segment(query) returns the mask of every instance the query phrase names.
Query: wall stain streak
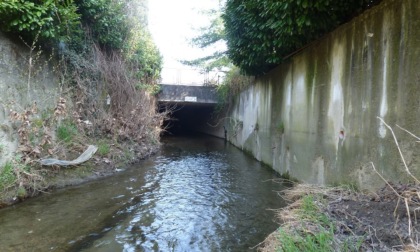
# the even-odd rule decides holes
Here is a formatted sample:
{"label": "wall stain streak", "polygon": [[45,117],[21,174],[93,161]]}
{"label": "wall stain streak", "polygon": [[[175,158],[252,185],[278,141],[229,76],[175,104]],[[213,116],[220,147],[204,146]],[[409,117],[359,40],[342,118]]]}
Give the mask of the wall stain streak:
{"label": "wall stain streak", "polygon": [[[383,0],[380,4],[368,10],[295,55],[287,62],[264,76],[257,78],[256,83],[241,93],[227,117],[243,122],[242,136],[229,139],[232,143],[248,152],[280,173],[287,173],[302,181],[321,184],[342,183],[356,184],[361,188],[375,189],[383,185],[383,181],[372,171],[368,164],[372,161],[386,178],[392,181],[407,181],[408,179],[402,168],[397,148],[393,143],[392,136],[376,117],[381,116],[391,126],[398,124],[419,136],[420,114],[420,28],[420,6],[417,0]],[[394,128],[407,159],[414,174],[420,177],[420,157],[413,138],[404,132]],[[251,126],[257,124],[259,131],[252,130]],[[281,124],[281,132],[276,128]]]}

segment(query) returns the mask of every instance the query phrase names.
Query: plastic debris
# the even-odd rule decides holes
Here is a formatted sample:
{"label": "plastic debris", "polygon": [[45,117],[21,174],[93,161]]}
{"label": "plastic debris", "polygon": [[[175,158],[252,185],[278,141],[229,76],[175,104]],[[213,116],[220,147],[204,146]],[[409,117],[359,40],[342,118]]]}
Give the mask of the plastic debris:
{"label": "plastic debris", "polygon": [[43,165],[50,166],[54,165],[63,166],[77,165],[87,161],[88,160],[95,154],[98,148],[97,147],[93,145],[89,145],[87,149],[76,159],[70,161],[64,160],[54,159],[48,158],[50,159],[41,159],[39,162]]}

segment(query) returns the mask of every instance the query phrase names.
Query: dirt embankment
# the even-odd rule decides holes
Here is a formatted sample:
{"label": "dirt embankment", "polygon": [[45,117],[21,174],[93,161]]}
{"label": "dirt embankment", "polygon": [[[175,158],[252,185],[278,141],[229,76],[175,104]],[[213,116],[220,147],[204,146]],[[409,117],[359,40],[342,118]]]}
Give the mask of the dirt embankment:
{"label": "dirt embankment", "polygon": [[342,231],[343,235],[356,235],[364,237],[362,251],[371,251],[410,250],[416,251],[420,250],[420,245],[417,240],[420,234],[420,224],[417,219],[420,205],[420,185],[392,184],[392,188],[387,186],[376,192],[368,195],[364,194],[354,194],[354,196],[340,201],[330,202],[327,207],[328,213],[333,217],[335,221],[343,226]]}
{"label": "dirt embankment", "polygon": [[[32,106],[19,111],[11,111],[9,116],[13,126],[14,134],[18,140],[18,147],[14,154],[14,158],[7,161],[0,171],[0,208],[40,194],[53,188],[76,184],[114,173],[126,165],[137,161],[155,153],[159,145],[160,124],[164,115],[155,113],[154,103],[147,101],[148,97],[139,95],[148,106],[148,112],[144,111],[144,106],[139,110],[140,103],[133,107],[132,111],[136,116],[130,114],[115,116],[105,112],[91,120],[82,120],[79,114],[75,108],[68,108],[66,99],[60,97],[55,108],[50,113],[40,113],[36,102]],[[40,160],[47,158],[70,161],[76,159],[87,149],[90,144],[96,146],[96,154],[87,161],[75,166],[49,166],[41,165]]]}
{"label": "dirt embankment", "polygon": [[[45,80],[39,83],[48,83],[52,86],[48,98],[40,97],[47,88],[35,84],[35,73],[31,78],[15,80],[14,76],[8,76],[22,90],[28,90],[26,100],[14,98],[13,94],[3,99],[0,105],[0,154],[0,207],[32,197],[53,188],[79,183],[99,177],[111,174],[125,165],[154,153],[159,144],[159,139],[162,124],[168,114],[166,112],[158,113],[155,97],[146,90],[138,86],[139,82],[138,76],[133,73],[133,65],[117,52],[108,52],[93,44],[87,46],[86,55],[82,56],[70,50],[57,62],[40,58],[29,62],[37,70],[39,65],[50,66],[44,71],[40,71],[38,75],[47,74],[50,68],[58,70],[49,74],[61,81]],[[94,158],[76,167],[53,167],[40,165],[39,160],[45,158],[64,160],[74,160],[90,145],[94,145],[98,148]],[[155,80],[151,79],[146,82],[150,87],[156,87]],[[35,54],[36,50],[31,48],[30,52]]]}

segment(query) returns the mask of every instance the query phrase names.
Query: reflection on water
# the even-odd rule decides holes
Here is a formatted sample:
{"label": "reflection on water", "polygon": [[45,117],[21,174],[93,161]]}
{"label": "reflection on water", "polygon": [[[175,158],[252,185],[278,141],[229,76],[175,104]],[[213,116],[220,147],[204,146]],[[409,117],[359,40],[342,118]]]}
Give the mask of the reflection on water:
{"label": "reflection on water", "polygon": [[169,251],[242,251],[247,250],[262,241],[264,237],[275,229],[274,213],[269,210],[281,207],[282,203],[276,192],[282,189],[282,185],[271,181],[276,176],[272,171],[228,144],[224,144],[223,140],[207,137],[167,138],[160,154],[112,177],[48,194],[0,211],[0,251]]}

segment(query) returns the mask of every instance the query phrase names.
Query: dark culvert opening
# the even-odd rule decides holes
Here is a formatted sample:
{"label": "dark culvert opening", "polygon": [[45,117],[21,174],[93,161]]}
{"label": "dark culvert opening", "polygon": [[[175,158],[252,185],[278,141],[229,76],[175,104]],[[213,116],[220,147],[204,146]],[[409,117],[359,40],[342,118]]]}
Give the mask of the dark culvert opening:
{"label": "dark culvert opening", "polygon": [[213,121],[212,119],[214,112],[215,105],[203,104],[180,104],[160,103],[159,108],[160,112],[169,111],[169,118],[165,120],[162,127],[164,128],[163,135],[182,135],[191,134],[199,132],[202,133],[206,133],[208,128],[212,126]]}

